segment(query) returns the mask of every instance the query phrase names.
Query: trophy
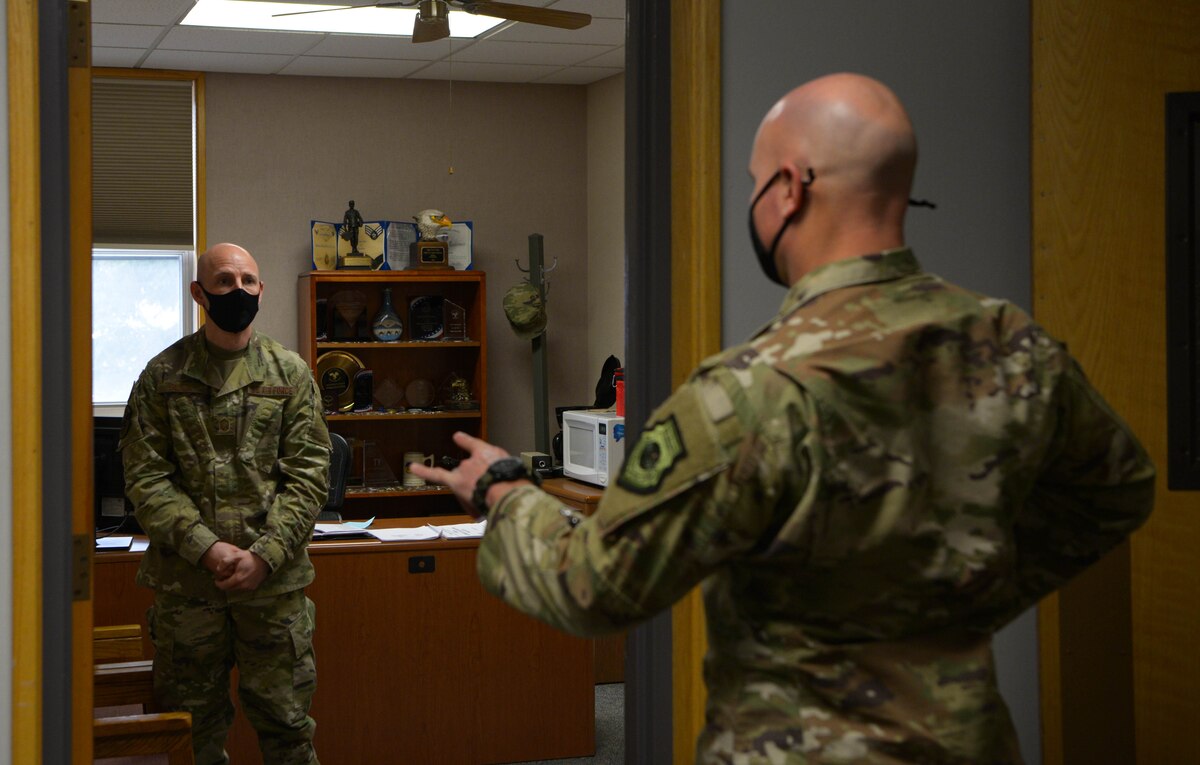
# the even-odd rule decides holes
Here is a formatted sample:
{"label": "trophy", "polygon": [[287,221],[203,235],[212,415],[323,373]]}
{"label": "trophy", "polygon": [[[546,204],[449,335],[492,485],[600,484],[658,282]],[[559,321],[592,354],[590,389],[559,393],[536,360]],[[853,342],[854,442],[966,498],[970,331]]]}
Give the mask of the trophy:
{"label": "trophy", "polygon": [[363,225],[363,219],[360,213],[356,210],[354,200],[349,200],[349,207],[344,215],[340,237],[349,242],[351,247],[350,253],[338,256],[336,268],[348,270],[372,270],[374,263],[371,257],[360,252],[358,248],[359,232]]}
{"label": "trophy", "polygon": [[[358,322],[365,312],[366,304],[366,296],[358,290],[341,290],[333,294],[328,300],[336,315],[332,333],[333,340],[359,340]],[[341,325],[336,321],[337,317],[341,319]]]}
{"label": "trophy", "polygon": [[448,299],[443,299],[444,316],[443,321],[444,332],[443,339],[447,341],[464,341],[468,340],[467,327],[467,316],[465,308]]}
{"label": "trophy", "polygon": [[474,410],[479,408],[479,401],[472,397],[468,380],[455,373],[451,373],[443,387],[441,394],[443,408],[447,410]]}
{"label": "trophy", "polygon": [[353,380],[353,412],[360,413],[373,411],[373,370],[365,369],[355,374]]}
{"label": "trophy", "polygon": [[410,245],[410,269],[434,269],[449,270],[453,268],[448,262],[449,246],[448,241],[451,222],[441,211],[433,209],[422,210],[414,219],[417,224],[419,239]]}

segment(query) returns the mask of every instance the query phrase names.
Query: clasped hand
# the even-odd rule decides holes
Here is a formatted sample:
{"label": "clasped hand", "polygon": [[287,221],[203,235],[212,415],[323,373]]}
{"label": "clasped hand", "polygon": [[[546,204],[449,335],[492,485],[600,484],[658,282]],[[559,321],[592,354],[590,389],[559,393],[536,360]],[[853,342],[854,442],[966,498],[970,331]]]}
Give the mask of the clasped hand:
{"label": "clasped hand", "polygon": [[201,561],[202,565],[212,573],[218,589],[231,592],[250,591],[256,590],[266,578],[269,572],[269,568],[264,560],[256,554],[226,542],[218,541],[206,551]]}

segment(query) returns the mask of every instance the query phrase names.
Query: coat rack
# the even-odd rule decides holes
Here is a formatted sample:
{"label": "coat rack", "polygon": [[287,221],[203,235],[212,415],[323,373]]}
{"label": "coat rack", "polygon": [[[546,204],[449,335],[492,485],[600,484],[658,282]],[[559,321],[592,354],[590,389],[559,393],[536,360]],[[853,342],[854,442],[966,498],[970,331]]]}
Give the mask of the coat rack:
{"label": "coat rack", "polygon": [[[531,340],[533,356],[534,430],[536,451],[551,455],[551,445],[548,415],[548,367],[545,330]],[[515,260],[518,270],[528,274],[528,280],[542,298],[543,310],[547,309],[546,299],[548,294],[549,283],[544,276],[557,268],[557,256],[551,268],[544,268],[543,237],[540,233],[529,234],[529,269],[523,268],[517,258]]]}

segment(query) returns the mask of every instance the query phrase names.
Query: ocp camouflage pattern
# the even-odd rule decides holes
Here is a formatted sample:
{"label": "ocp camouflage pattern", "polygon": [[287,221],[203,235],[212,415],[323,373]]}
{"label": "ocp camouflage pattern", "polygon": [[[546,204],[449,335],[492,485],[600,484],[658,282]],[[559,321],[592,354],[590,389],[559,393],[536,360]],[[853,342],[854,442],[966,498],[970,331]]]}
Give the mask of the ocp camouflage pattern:
{"label": "ocp camouflage pattern", "polygon": [[312,645],[316,607],[301,589],[286,593],[226,604],[158,592],[146,618],[155,647],[154,680],[155,697],[164,708],[189,712],[192,716],[192,739],[196,765],[225,765],[230,761],[224,747],[235,713],[230,693],[229,667],[235,660],[238,668],[238,699],[241,709],[256,731],[264,762],[273,765],[316,765],[318,761],[312,742],[317,723],[308,714],[316,687],[316,662]]}
{"label": "ocp camouflage pattern", "polygon": [[[313,376],[301,357],[260,333],[254,332],[243,361],[224,382],[214,376],[202,330],[177,342],[150,361],[135,384],[126,408],[121,443],[127,495],[150,542],[136,577],[139,584],[173,594],[221,602],[255,598],[301,589],[313,580],[313,570],[306,551],[316,516],[326,500],[328,485],[329,438]],[[205,551],[219,539],[262,556],[272,572],[255,592],[227,594],[216,587],[212,574],[198,564]]]}
{"label": "ocp camouflage pattern", "polygon": [[654,485],[648,494],[610,486],[594,515],[581,522],[551,496],[529,486],[512,491],[492,512],[477,564],[484,586],[521,610],[572,633],[593,635],[625,628],[669,606],[699,582],[703,587],[708,630],[706,727],[697,744],[696,762],[741,765],[864,763],[996,764],[1021,762],[1014,729],[996,685],[991,634],[1112,548],[1144,521],[1152,508],[1154,468],[1136,438],[1093,389],[1066,349],[1013,304],[973,294],[922,271],[910,250],[900,249],[823,266],[793,285],[778,316],[749,342],[707,360],[650,418],[645,433],[673,419],[686,454],[660,471],[660,457],[627,473],[634,486]]}

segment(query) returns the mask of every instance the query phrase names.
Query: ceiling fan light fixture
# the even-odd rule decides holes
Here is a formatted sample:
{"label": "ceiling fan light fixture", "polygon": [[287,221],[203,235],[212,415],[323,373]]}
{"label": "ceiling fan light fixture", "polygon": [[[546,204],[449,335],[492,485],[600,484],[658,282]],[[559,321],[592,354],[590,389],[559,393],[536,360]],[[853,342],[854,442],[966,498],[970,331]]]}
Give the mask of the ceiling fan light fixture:
{"label": "ceiling fan light fixture", "polygon": [[[378,36],[412,36],[417,13],[417,8],[380,8],[343,5],[317,5],[306,3],[257,2],[252,0],[198,0],[180,25],[266,31],[315,32],[338,34],[362,34]],[[472,38],[502,23],[502,19],[474,15],[459,11],[450,11],[448,18],[450,36],[454,38]],[[316,10],[329,10],[322,13],[308,13]],[[293,12],[300,15],[280,15]]]}

